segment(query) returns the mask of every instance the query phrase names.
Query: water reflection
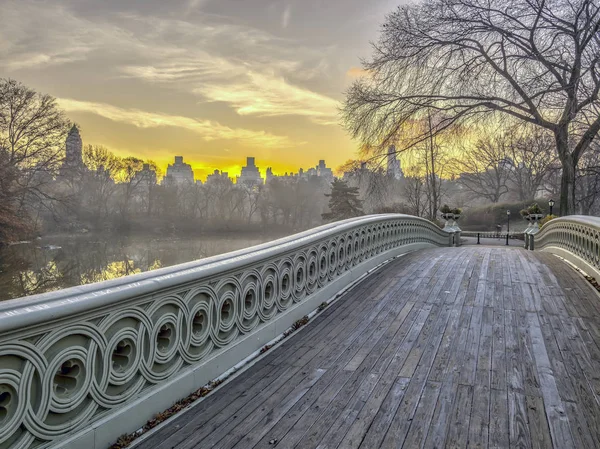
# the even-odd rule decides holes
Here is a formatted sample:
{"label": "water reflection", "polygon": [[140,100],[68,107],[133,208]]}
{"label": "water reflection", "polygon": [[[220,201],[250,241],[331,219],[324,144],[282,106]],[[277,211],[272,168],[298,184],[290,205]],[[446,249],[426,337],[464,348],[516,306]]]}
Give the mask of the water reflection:
{"label": "water reflection", "polygon": [[138,238],[102,239],[94,237],[55,238],[14,245],[0,249],[0,300],[4,300],[61,289],[68,287],[111,279],[190,261],[255,245],[276,238],[272,236],[252,236],[251,238],[223,237],[212,237],[177,239],[158,239]]}

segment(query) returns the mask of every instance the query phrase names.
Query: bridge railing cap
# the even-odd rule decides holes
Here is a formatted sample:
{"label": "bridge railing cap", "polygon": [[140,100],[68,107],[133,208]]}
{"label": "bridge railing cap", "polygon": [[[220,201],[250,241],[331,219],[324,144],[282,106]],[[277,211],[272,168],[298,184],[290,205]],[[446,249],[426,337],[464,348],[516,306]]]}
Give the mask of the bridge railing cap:
{"label": "bridge railing cap", "polygon": [[[69,288],[52,292],[0,302],[0,332],[7,332],[27,326],[102,307],[134,297],[150,295],[159,290],[203,277],[212,276],[219,273],[238,269],[266,258],[270,258],[317,241],[328,235],[349,230],[359,225],[383,222],[387,220],[405,218],[426,223],[433,224],[427,220],[415,216],[400,214],[380,214],[354,218],[328,224],[306,231],[255,246],[207,258],[111,280]],[[445,235],[441,229],[436,227],[441,235]]]}

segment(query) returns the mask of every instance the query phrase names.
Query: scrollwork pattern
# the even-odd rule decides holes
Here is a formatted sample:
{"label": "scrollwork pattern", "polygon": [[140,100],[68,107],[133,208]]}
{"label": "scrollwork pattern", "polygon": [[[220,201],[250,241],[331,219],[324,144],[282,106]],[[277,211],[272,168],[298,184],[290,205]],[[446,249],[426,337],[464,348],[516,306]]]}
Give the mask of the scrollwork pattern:
{"label": "scrollwork pattern", "polygon": [[595,217],[581,216],[569,216],[567,217],[557,218],[547,222],[535,236],[535,249],[542,249],[550,247],[557,247],[577,256],[595,269],[600,271],[600,219]]}
{"label": "scrollwork pattern", "polygon": [[[154,385],[172,377],[186,367],[200,362],[213,352],[225,347],[304,300],[356,266],[385,251],[414,242],[423,242],[439,246],[448,246],[448,235],[429,222],[407,216],[389,217],[378,221],[365,223],[359,220],[353,227],[338,231],[334,228],[323,237],[293,250],[264,258],[232,271],[225,262],[220,273],[149,295],[134,296],[112,307],[95,310],[66,322],[49,323],[34,332],[21,333],[22,338],[1,338],[0,345],[0,448],[27,448],[45,444],[84,427]],[[574,237],[565,240],[570,246]]]}

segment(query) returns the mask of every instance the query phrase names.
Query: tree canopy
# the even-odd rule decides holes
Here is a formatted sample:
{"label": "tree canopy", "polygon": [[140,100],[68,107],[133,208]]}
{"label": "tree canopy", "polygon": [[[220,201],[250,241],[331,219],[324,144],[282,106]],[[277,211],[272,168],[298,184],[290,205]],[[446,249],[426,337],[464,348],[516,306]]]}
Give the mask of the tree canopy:
{"label": "tree canopy", "polygon": [[[372,58],[364,63],[369,76],[357,81],[348,91],[343,113],[345,124],[353,136],[360,139],[363,145],[387,145],[405,128],[433,111],[444,118],[436,122],[436,132],[441,132],[459,123],[466,124],[490,115],[499,114],[544,128],[553,133],[558,156],[562,165],[561,214],[572,213],[575,203],[574,182],[577,163],[600,129],[600,70],[598,65],[600,58],[600,4],[595,0],[426,0],[421,3],[401,6],[386,18],[379,41],[375,44]],[[421,135],[415,141],[427,139],[428,135]]]}

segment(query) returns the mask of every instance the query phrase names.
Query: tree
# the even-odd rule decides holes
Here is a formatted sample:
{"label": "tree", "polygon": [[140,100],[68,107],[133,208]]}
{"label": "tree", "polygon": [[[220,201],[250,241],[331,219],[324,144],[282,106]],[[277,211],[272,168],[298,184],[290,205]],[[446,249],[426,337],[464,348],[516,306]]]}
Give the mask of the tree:
{"label": "tree", "polygon": [[417,216],[424,216],[426,208],[426,204],[423,199],[423,195],[425,179],[421,174],[421,170],[417,167],[413,165],[408,167],[405,174],[404,193],[411,214]]}
{"label": "tree", "polygon": [[580,161],[577,173],[577,190],[578,212],[585,215],[589,215],[597,211],[597,202],[600,195],[600,144],[593,142],[594,150],[584,155]]}
{"label": "tree", "polygon": [[465,147],[461,156],[454,161],[454,169],[460,176],[457,181],[461,185],[475,198],[482,197],[493,203],[497,203],[508,191],[508,182],[514,162],[509,158],[508,142],[505,136],[497,135],[484,137],[478,140],[471,149]]}
{"label": "tree", "polygon": [[54,97],[41,94],[14,80],[0,79],[0,179],[0,199],[2,204],[0,221],[11,227],[15,234],[19,232],[31,211],[42,208],[47,208],[50,201],[54,199],[48,189],[64,158],[63,143],[69,123],[57,106]]}
{"label": "tree", "polygon": [[338,168],[338,172],[344,173],[344,178],[350,187],[357,187],[359,194],[363,199],[363,203],[367,211],[373,211],[381,208],[390,203],[390,199],[395,180],[388,176],[383,166],[384,158],[372,158],[368,161],[350,160]]}
{"label": "tree", "polygon": [[359,198],[358,187],[349,187],[345,181],[339,179],[335,179],[332,184],[332,190],[330,194],[325,194],[325,196],[329,198],[329,206],[330,212],[322,214],[323,220],[336,221],[346,219],[363,215],[362,202]]}
{"label": "tree", "polygon": [[524,126],[509,133],[509,151],[513,164],[510,174],[510,180],[516,189],[519,201],[532,201],[535,197],[537,192],[542,189],[555,167],[557,162],[552,135],[544,129]]}
{"label": "tree", "polygon": [[121,167],[121,162],[117,156],[104,147],[99,145],[86,145],[83,149],[82,159],[89,172],[84,174],[85,182],[82,183],[87,201],[83,202],[91,209],[95,219],[100,220],[107,217],[109,210],[109,202],[117,190],[114,180],[118,173]]}
{"label": "tree", "polygon": [[[573,213],[575,205],[575,175],[578,162],[600,130],[600,66],[600,6],[596,0],[426,0],[421,3],[401,6],[386,19],[379,42],[375,45],[373,58],[364,64],[369,76],[355,82],[348,92],[343,112],[345,124],[353,136],[362,140],[363,144],[379,143],[384,145],[393,140],[404,127],[435,110],[445,117],[436,126],[436,132],[440,132],[455,124],[466,123],[497,114],[546,129],[553,134],[557,154],[562,166],[560,210],[563,215]],[[424,133],[416,141],[428,139]]]}

